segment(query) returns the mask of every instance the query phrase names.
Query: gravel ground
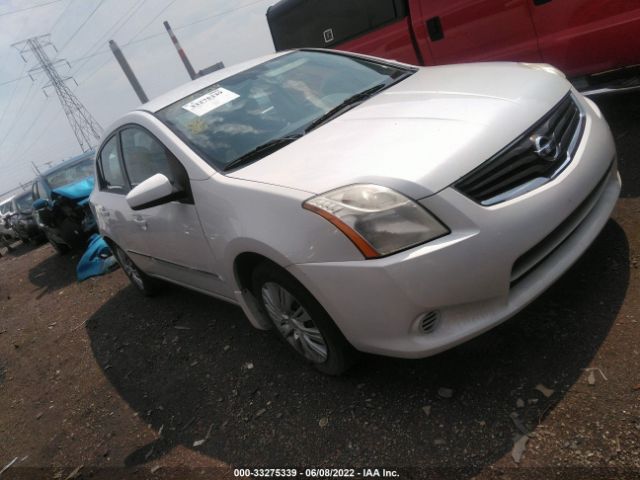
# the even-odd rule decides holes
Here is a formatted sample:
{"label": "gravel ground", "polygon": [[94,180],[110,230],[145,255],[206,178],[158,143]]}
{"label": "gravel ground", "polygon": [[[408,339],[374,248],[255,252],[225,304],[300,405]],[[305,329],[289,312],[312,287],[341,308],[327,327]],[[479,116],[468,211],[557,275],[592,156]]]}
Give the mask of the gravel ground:
{"label": "gravel ground", "polygon": [[138,296],[121,271],[79,284],[75,280],[76,257],[58,257],[48,245],[33,249],[23,246],[0,260],[0,470],[11,463],[0,479],[58,478],[234,478],[233,468],[335,467],[356,469],[356,479],[368,468],[396,469],[400,478],[476,478],[480,479],[561,478],[638,478],[640,474],[640,314],[640,103],[637,94],[599,100],[617,138],[624,191],[611,221],[584,257],[539,300],[508,322],[473,341],[435,357],[414,362],[369,356],[342,378],[325,377],[299,363],[270,333],[253,330],[238,308],[183,289],[168,288],[154,300]]}

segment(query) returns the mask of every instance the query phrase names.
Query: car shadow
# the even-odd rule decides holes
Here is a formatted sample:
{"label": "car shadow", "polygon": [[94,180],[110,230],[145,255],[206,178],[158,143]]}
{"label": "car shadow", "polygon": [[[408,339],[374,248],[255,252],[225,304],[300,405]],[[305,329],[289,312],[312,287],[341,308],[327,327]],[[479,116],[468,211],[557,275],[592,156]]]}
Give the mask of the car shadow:
{"label": "car shadow", "polygon": [[76,272],[76,266],[80,256],[73,254],[60,255],[55,252],[52,247],[48,245],[42,248],[47,248],[51,250],[51,254],[39,263],[30,268],[28,274],[28,278],[31,284],[37,288],[37,299],[41,298],[45,295],[59,290],[77,281]]}
{"label": "car shadow", "polygon": [[[341,378],[324,376],[298,361],[271,333],[253,330],[238,308],[186,290],[174,289],[155,299],[141,298],[131,286],[120,291],[89,319],[86,326],[95,358],[118,393],[162,437],[130,453],[125,462],[130,467],[157,459],[179,444],[235,466],[381,466],[422,468],[454,473],[456,478],[471,477],[510,451],[515,437],[533,429],[565,395],[587,367],[607,335],[625,297],[629,279],[629,247],[624,231],[612,220],[581,260],[542,297],[507,323],[474,340],[435,357],[414,361],[369,356]],[[548,398],[534,388],[539,384],[555,392]]]}
{"label": "car shadow", "polygon": [[613,131],[618,153],[618,166],[623,182],[621,194],[621,198],[635,198],[640,197],[640,93],[613,94],[592,98],[599,106]]}

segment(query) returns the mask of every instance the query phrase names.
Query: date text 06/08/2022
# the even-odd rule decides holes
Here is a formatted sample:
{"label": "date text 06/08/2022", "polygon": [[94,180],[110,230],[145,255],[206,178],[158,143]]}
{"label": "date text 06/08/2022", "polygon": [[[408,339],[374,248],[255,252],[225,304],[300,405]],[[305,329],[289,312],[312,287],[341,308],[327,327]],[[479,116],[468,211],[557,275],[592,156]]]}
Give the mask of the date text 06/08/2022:
{"label": "date text 06/08/2022", "polygon": [[381,468],[362,468],[358,469],[350,468],[307,468],[303,469],[289,468],[236,468],[233,472],[235,477],[252,478],[294,478],[298,477],[315,478],[399,478],[399,474],[396,470]]}

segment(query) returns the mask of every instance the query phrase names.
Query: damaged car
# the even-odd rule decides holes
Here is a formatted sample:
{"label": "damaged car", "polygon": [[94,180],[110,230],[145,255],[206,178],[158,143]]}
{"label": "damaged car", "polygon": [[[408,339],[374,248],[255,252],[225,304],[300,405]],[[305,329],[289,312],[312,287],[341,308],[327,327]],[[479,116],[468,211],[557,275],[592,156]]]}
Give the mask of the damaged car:
{"label": "damaged car", "polygon": [[32,187],[34,217],[39,227],[43,230],[47,240],[59,254],[64,254],[70,250],[83,249],[91,235],[97,231],[96,222],[89,205],[89,197],[94,185],[94,152],[88,152],[64,162],[39,175],[35,180]]}
{"label": "damaged car", "polygon": [[38,225],[33,215],[33,193],[30,191],[17,195],[12,200],[12,208],[8,218],[8,224],[18,238],[25,244],[37,244],[44,240],[45,236],[43,231]]}
{"label": "damaged car", "polygon": [[357,351],[406,358],[431,356],[477,336],[507,320],[545,291],[584,253],[608,221],[621,189],[613,136],[598,106],[575,90],[560,71],[546,64],[496,63],[419,67],[344,52],[304,49],[275,55],[229,68],[195,80],[124,115],[108,129],[97,155],[97,181],[91,197],[101,232],[135,287],[148,295],[159,278],[238,304],[256,328],[271,329],[300,357],[328,374],[338,374],[351,365]]}
{"label": "damaged car", "polygon": [[0,246],[4,246],[8,251],[12,251],[12,244],[18,240],[18,238],[8,222],[12,212],[12,203],[13,197],[12,197],[0,202]]}

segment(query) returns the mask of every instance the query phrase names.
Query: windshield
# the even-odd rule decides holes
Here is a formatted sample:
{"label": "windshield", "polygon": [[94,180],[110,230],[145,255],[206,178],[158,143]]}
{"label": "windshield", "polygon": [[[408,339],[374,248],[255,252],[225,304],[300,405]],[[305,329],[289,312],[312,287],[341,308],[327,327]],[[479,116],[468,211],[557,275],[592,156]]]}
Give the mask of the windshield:
{"label": "windshield", "polygon": [[213,166],[221,169],[247,154],[270,142],[304,132],[306,128],[353,96],[377,86],[383,87],[395,83],[414,71],[409,69],[340,54],[311,51],[297,51],[264,63],[228,78],[195,93],[157,112],[157,116],[205,160]]}
{"label": "windshield", "polygon": [[26,213],[31,212],[33,202],[32,195],[30,192],[20,196],[15,199],[16,206],[18,211],[22,213]]}
{"label": "windshield", "polygon": [[80,162],[54,172],[45,177],[47,182],[52,190],[77,182],[86,178],[94,176],[94,162],[93,158],[88,158]]}

